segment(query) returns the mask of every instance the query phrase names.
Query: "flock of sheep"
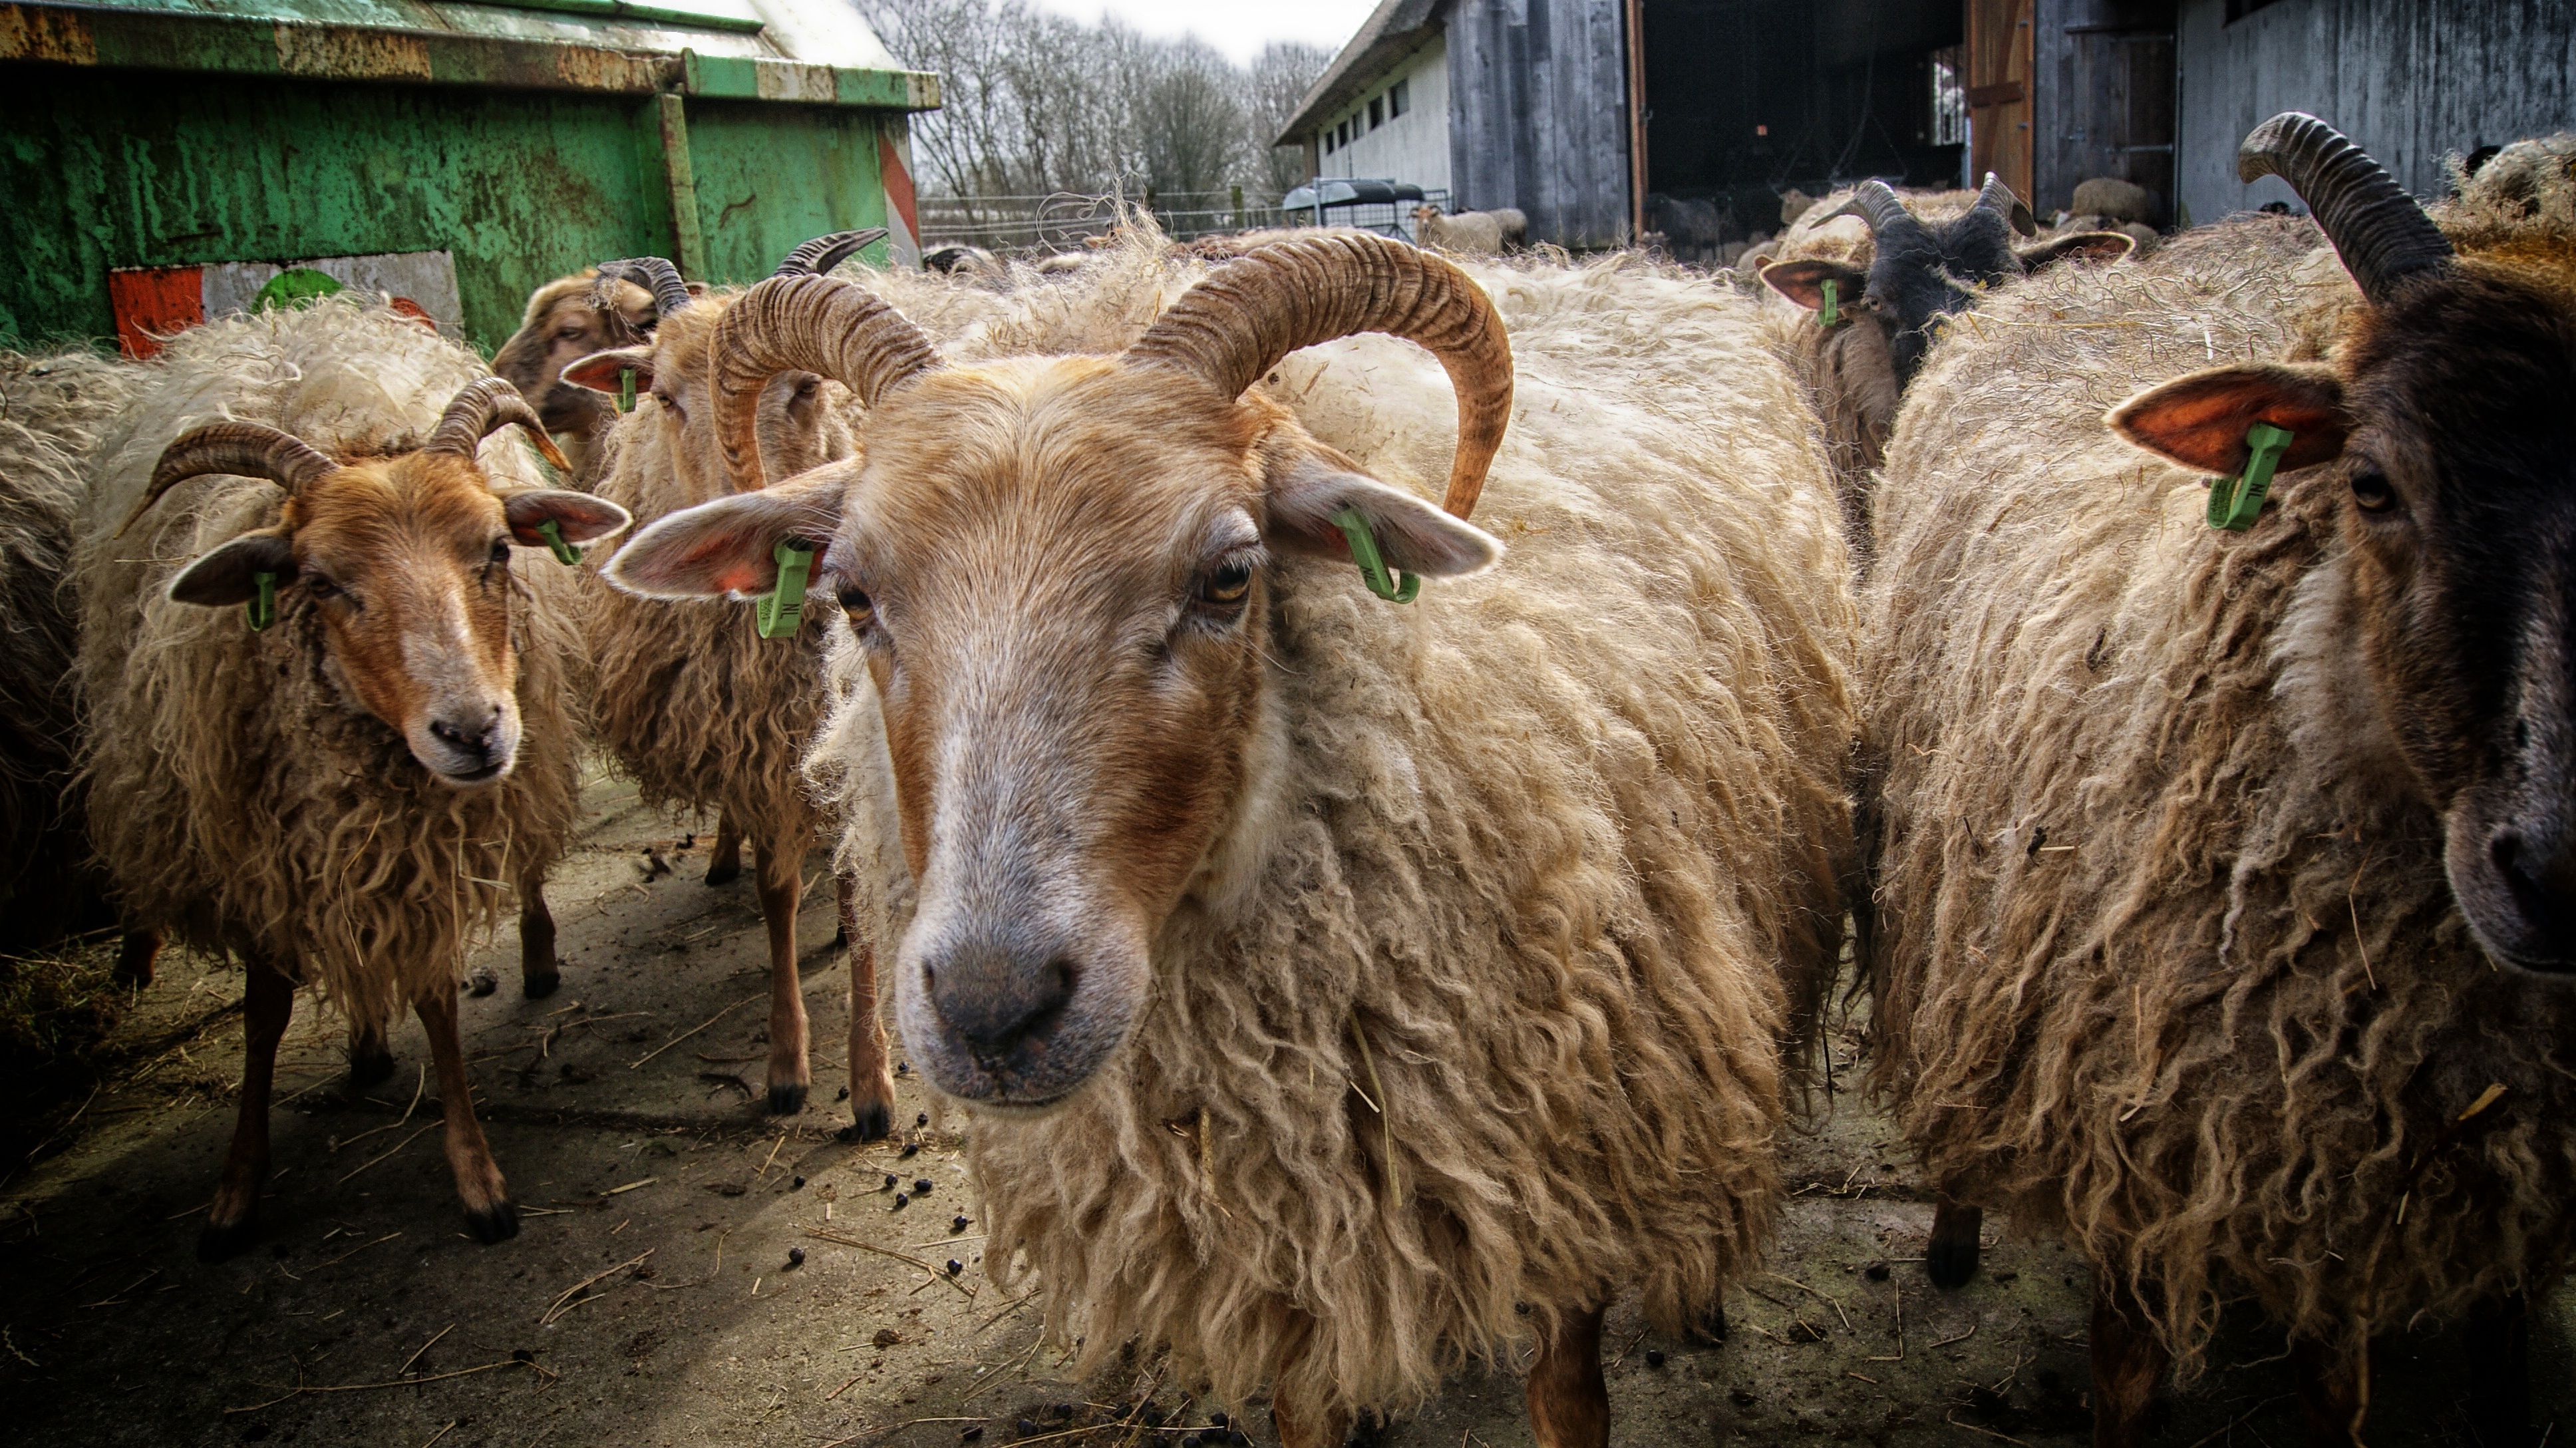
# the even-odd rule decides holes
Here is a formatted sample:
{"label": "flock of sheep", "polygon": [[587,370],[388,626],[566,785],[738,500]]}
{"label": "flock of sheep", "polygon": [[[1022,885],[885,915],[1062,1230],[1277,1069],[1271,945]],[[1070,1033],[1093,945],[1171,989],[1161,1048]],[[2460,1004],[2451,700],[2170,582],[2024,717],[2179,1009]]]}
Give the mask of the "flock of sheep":
{"label": "flock of sheep", "polygon": [[2134,1444],[2160,1383],[2195,1371],[2222,1304],[2251,1300],[2287,1332],[2314,1441],[2353,1442],[2367,1404],[2369,1336],[2425,1319],[2477,1332],[2484,1441],[2523,1440],[2522,1316],[2576,1239],[2576,885],[2576,141],[2509,147],[2430,215],[2323,122],[2288,114],[2247,138],[2240,169],[2285,178],[2315,216],[2232,218],[2139,252],[2118,232],[2016,248],[2009,191],[1908,198],[1868,182],[1752,272],[1708,277],[1637,258],[1468,260],[1366,234],[1304,231],[1173,248],[1142,228],[1068,266],[831,274],[865,235],[818,238],[747,290],[697,290],[658,258],[616,261],[541,289],[495,367],[389,309],[340,300],[204,324],[143,365],[67,353],[0,364],[0,589],[18,610],[0,664],[9,872],[96,867],[125,923],[132,979],[165,933],[247,968],[242,1113],[200,1248],[237,1250],[266,1177],[269,1074],[300,983],[349,1016],[354,1074],[384,1069],[383,1032],[409,1007],[428,1028],[460,1197],[483,1241],[517,1231],[509,1192],[474,1119],[455,1024],[466,943],[515,907],[529,995],[558,982],[542,885],[577,821],[577,761],[602,749],[656,801],[721,814],[720,872],[750,843],[773,950],[768,1106],[798,1111],[812,1082],[793,928],[801,858],[829,843],[852,970],[852,1132],[884,1135],[892,1102],[877,970],[912,1062],[963,1113],[995,1269],[1045,1287],[1050,1330],[1094,1367],[1141,1343],[1230,1402],[1267,1394],[1288,1448],[1337,1448],[1359,1419],[1419,1402],[1464,1362],[1530,1348],[1529,1413],[1545,1448],[1605,1445],[1602,1311],[1631,1287],[1665,1329],[1712,1329],[1721,1293],[1759,1263],[1783,1202],[1778,1157],[1847,938],[1873,1007],[1873,1077],[1942,1193],[1927,1265],[1943,1286],[1974,1272],[1981,1208],[2076,1243],[2093,1263],[2096,1441]]}

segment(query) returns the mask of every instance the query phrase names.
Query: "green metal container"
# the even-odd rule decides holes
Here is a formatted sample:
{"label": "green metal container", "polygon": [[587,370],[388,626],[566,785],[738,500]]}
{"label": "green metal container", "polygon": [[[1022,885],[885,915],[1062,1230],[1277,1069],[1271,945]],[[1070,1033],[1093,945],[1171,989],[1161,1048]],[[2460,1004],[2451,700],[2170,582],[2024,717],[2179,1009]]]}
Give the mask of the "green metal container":
{"label": "green metal container", "polygon": [[544,282],[610,256],[669,255],[690,279],[742,283],[762,277],[795,243],[833,229],[888,226],[875,261],[917,259],[906,115],[938,105],[937,77],[899,69],[848,0],[529,0],[506,6],[448,0],[49,0],[0,6],[0,346],[116,335],[130,353],[153,351],[152,335],[319,280],[389,292],[487,351],[515,329],[527,294]]}

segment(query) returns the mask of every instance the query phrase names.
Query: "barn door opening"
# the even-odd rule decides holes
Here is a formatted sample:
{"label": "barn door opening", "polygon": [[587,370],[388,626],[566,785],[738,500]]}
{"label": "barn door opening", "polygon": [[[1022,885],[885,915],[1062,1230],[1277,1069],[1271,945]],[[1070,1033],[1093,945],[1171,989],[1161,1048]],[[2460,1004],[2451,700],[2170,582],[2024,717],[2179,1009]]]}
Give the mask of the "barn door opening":
{"label": "barn door opening", "polygon": [[2033,106],[2034,0],[1967,0],[1968,100],[1970,115],[1970,182],[1992,171],[2024,199],[2033,197],[2034,161],[2032,114]]}
{"label": "barn door opening", "polygon": [[2067,27],[2066,36],[2071,85],[2066,88],[2066,121],[2047,193],[2030,198],[2040,207],[2071,207],[2073,185],[2095,176],[2131,181],[2154,194],[2152,224],[2170,222],[2174,195],[2176,64],[2171,6],[2144,28],[2120,21]]}

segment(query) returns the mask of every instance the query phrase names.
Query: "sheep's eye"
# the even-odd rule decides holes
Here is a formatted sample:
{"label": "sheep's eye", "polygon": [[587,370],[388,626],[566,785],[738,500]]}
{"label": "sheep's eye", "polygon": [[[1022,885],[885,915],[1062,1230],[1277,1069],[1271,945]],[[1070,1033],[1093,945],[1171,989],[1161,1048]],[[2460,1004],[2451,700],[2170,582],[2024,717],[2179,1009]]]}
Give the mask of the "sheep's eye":
{"label": "sheep's eye", "polygon": [[2396,495],[2385,475],[2376,468],[2365,467],[2356,470],[2351,477],[2351,486],[2356,506],[2366,512],[2385,513],[2396,506]]}
{"label": "sheep's eye", "polygon": [[1238,605],[1248,596],[1252,575],[1251,564],[1240,560],[1230,560],[1219,564],[1203,575],[1196,589],[1196,598],[1200,603],[1223,608]]}
{"label": "sheep's eye", "polygon": [[489,563],[496,566],[506,565],[509,560],[511,551],[511,541],[505,537],[495,540],[490,550],[488,558]]}
{"label": "sheep's eye", "polygon": [[309,573],[304,576],[304,583],[308,596],[318,600],[338,597],[342,591],[338,585],[329,579],[318,574]]}
{"label": "sheep's eye", "polygon": [[862,590],[846,587],[837,591],[836,597],[853,629],[863,631],[873,624],[875,615],[872,599]]}
{"label": "sheep's eye", "polygon": [[577,339],[583,336],[586,329],[582,324],[572,323],[560,328],[557,335],[560,339],[569,340]]}

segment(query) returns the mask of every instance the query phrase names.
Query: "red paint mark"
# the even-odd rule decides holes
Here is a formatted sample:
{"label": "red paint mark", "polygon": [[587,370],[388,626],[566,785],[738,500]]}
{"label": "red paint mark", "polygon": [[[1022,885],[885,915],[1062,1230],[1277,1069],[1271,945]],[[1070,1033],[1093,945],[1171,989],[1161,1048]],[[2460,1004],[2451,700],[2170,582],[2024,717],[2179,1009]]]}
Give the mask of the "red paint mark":
{"label": "red paint mark", "polygon": [[389,310],[416,321],[432,331],[436,331],[436,321],[426,309],[412,299],[398,295],[388,297]]}
{"label": "red paint mark", "polygon": [[131,359],[148,359],[162,350],[160,338],[203,322],[202,268],[194,267],[137,269],[111,269],[108,279],[112,310],[122,352]]}
{"label": "red paint mark", "polygon": [[881,129],[879,134],[882,172],[888,202],[907,237],[918,239],[917,202],[913,182],[902,162],[892,138]]}

